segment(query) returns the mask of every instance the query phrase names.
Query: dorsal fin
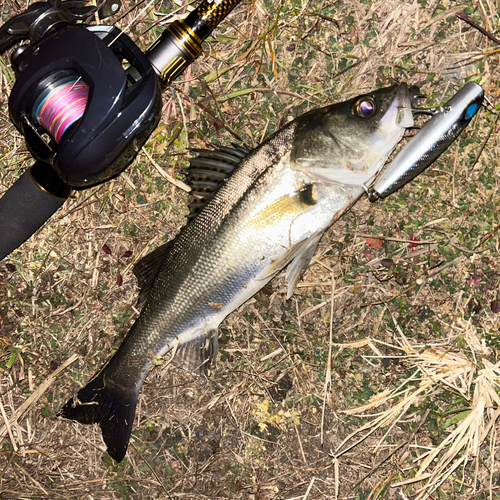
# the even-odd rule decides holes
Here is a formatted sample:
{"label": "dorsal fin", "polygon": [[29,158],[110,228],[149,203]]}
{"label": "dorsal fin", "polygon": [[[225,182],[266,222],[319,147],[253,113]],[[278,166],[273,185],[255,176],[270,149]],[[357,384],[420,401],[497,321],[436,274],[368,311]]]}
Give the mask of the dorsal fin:
{"label": "dorsal fin", "polygon": [[192,201],[189,205],[190,212],[188,217],[191,218],[200,211],[213,194],[232,173],[242,160],[251,152],[245,148],[237,146],[231,148],[220,146],[214,150],[191,150],[198,155],[190,159],[190,165],[186,172],[186,181],[191,188]]}
{"label": "dorsal fin", "polygon": [[173,240],[164,244],[145,256],[134,266],[133,271],[138,281],[138,285],[140,290],[136,307],[141,311],[147,301],[155,279],[158,273],[167,253],[168,253],[173,242]]}

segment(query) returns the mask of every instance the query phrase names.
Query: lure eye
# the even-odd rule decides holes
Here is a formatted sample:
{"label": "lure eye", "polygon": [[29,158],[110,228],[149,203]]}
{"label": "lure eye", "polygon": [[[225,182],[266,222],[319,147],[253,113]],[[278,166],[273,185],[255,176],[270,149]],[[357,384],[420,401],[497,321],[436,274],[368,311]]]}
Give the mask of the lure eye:
{"label": "lure eye", "polygon": [[373,98],[365,96],[357,100],[353,105],[352,109],[353,113],[362,118],[368,118],[374,115],[377,110],[376,102]]}
{"label": "lure eye", "polygon": [[478,103],[471,103],[467,108],[464,114],[464,119],[467,120],[471,119],[475,114],[479,106]]}

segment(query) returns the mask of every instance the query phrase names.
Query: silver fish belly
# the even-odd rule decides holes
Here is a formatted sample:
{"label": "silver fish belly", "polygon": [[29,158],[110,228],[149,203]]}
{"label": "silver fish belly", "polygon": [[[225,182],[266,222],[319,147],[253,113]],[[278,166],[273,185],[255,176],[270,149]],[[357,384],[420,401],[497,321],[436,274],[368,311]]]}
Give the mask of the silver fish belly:
{"label": "silver fish belly", "polygon": [[226,316],[250,298],[287,265],[288,297],[291,295],[302,270],[306,268],[325,230],[356,202],[376,175],[401,137],[405,128],[413,125],[408,87],[403,85],[379,90],[351,100],[309,112],[290,123],[241,160],[235,160],[236,168],[191,222],[186,225],[172,242],[156,250],[138,264],[137,274],[142,291],[143,310],[117,352],[98,374],[63,407],[60,415],[86,424],[99,423],[110,455],[119,461],[125,456],[134,418],[139,390],[156,357],[174,349],[178,362],[191,371],[202,371],[218,349],[217,328]]}

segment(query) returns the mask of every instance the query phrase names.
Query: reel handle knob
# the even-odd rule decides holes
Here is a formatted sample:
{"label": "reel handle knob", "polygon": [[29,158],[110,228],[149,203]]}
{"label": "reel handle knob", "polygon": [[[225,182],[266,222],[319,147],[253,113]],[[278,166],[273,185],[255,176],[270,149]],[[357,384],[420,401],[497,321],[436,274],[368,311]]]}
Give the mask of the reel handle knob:
{"label": "reel handle knob", "polygon": [[58,6],[47,2],[35,2],[28,9],[22,13],[9,19],[0,29],[0,54],[17,43],[29,39],[33,42],[40,40],[58,25],[76,23],[85,19],[96,12],[96,7],[89,5],[86,0],[72,0],[65,2],[57,2]]}

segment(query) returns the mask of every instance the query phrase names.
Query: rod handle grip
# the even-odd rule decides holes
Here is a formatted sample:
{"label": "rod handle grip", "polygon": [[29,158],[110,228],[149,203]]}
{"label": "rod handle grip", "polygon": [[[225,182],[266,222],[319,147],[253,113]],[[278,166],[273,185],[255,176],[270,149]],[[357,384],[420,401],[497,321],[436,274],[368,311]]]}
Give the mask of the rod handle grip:
{"label": "rod handle grip", "polygon": [[18,247],[31,236],[62,206],[69,194],[70,190],[69,186],[61,186],[68,189],[56,190],[57,196],[49,193],[34,177],[41,169],[46,169],[46,164],[37,161],[32,168],[25,171],[0,199],[0,261]]}

